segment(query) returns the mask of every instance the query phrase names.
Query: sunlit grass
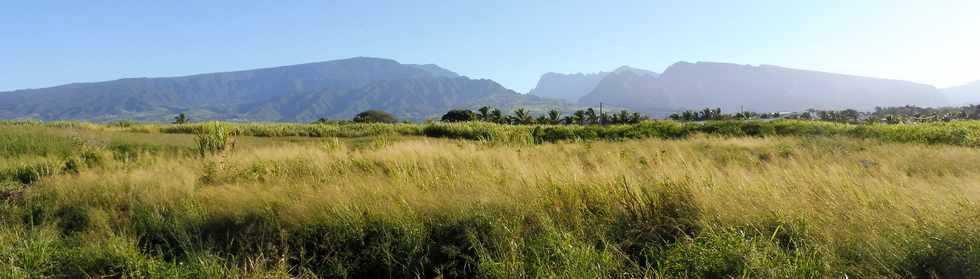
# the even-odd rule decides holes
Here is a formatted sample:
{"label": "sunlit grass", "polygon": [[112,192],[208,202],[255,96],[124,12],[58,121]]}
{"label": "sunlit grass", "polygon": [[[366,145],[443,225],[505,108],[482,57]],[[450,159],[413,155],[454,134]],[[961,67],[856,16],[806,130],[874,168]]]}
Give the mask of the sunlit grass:
{"label": "sunlit grass", "polygon": [[[214,156],[196,156],[193,134],[138,133],[114,127],[20,127],[44,146],[11,149],[22,155],[0,159],[0,170],[43,162],[59,169],[25,183],[9,178],[0,192],[11,193],[0,202],[0,271],[18,274],[158,277],[435,277],[728,277],[968,277],[979,276],[980,258],[980,150],[912,136],[906,141],[854,134],[861,129],[880,129],[884,135],[901,134],[902,128],[782,122],[753,133],[747,123],[736,130],[724,123],[692,124],[665,123],[643,124],[660,134],[622,137],[613,142],[582,138],[553,142],[533,140],[534,127],[466,124],[446,127],[485,136],[463,140],[411,137],[395,133],[369,137],[237,137],[247,144]],[[570,126],[571,135],[642,133],[625,126],[597,128]],[[683,131],[686,124],[717,128],[719,136],[690,133],[678,138],[662,131]],[[76,172],[63,168],[73,157],[83,162]],[[777,136],[782,128],[808,137]],[[527,130],[532,137],[512,136],[519,133],[500,129]],[[137,153],[127,153],[115,146],[131,146]],[[925,133],[957,135],[957,131]]]}

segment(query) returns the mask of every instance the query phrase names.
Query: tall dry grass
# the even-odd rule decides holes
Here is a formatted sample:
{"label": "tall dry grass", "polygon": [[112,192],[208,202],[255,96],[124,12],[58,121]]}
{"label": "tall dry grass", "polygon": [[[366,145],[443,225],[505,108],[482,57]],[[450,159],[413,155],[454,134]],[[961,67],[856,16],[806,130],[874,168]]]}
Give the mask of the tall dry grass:
{"label": "tall dry grass", "polygon": [[17,274],[189,276],[193,274],[232,276],[333,277],[706,277],[730,276],[745,277],[973,277],[980,273],[980,212],[976,206],[980,195],[980,150],[965,147],[892,143],[863,139],[774,137],[755,138],[695,136],[682,140],[647,139],[617,142],[588,142],[533,145],[496,145],[470,141],[378,138],[357,145],[335,139],[297,143],[258,144],[206,159],[181,153],[148,152],[134,164],[114,158],[76,173],[59,173],[43,177],[0,205],[0,247],[0,268]]}

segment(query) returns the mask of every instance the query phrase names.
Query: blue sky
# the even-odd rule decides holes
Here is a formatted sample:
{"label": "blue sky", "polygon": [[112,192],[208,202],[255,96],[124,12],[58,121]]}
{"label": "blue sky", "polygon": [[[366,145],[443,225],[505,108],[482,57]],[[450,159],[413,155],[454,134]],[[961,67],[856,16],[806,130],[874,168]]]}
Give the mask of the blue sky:
{"label": "blue sky", "polygon": [[472,1],[158,1],[56,1],[36,0],[5,2],[0,14],[0,90],[44,87],[79,81],[98,81],[129,77],[171,76],[284,65],[362,56],[391,58],[404,63],[434,63],[474,78],[490,78],[523,93],[532,88],[542,72],[594,72],[626,65],[660,71],[677,61],[711,61],[758,65],[763,64],[907,80],[945,87],[980,80],[980,1],[904,1],[900,0],[824,1]]}

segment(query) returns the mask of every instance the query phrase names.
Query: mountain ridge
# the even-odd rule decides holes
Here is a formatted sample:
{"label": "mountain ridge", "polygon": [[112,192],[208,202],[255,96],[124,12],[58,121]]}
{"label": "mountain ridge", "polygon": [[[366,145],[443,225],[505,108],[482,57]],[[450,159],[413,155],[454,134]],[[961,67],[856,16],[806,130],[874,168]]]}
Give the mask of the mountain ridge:
{"label": "mountain ridge", "polygon": [[591,92],[603,79],[612,74],[621,74],[625,72],[629,72],[639,75],[648,75],[656,77],[660,75],[652,71],[623,65],[611,71],[602,71],[594,73],[567,73],[547,72],[540,77],[536,86],[528,94],[544,97],[560,99],[572,102],[579,102],[579,99]]}
{"label": "mountain ridge", "polygon": [[914,105],[935,106],[948,104],[935,86],[899,80],[883,79],[799,69],[770,65],[757,66],[715,62],[690,62],[680,61],[669,66],[657,77],[638,75],[609,75],[591,92],[580,99],[579,105],[587,105],[602,102],[626,105],[633,109],[662,114],[666,111],[718,107],[730,112],[746,109],[761,111],[799,111],[811,108],[822,109],[839,109],[850,108],[862,110],[870,110],[877,106],[893,106]]}
{"label": "mountain ridge", "polygon": [[[298,97],[307,94],[327,94],[340,95],[384,81],[395,80],[418,80],[438,88],[444,78],[456,79],[461,77],[457,74],[433,64],[403,64],[391,59],[364,57],[246,70],[198,74],[174,77],[150,78],[126,78],[101,82],[75,83],[45,88],[19,90],[0,93],[0,118],[32,118],[44,120],[74,119],[100,121],[127,119],[150,121],[166,121],[175,114],[183,112],[193,112],[198,119],[249,119],[250,113],[239,109],[249,105],[278,100],[286,96]],[[494,91],[502,96],[493,100],[509,103],[515,99],[524,99],[522,95],[509,91]],[[263,118],[272,121],[304,121],[308,119],[277,118]],[[312,112],[331,116],[335,111],[316,110]],[[466,78],[458,81],[462,83],[477,82]],[[464,94],[458,91],[440,91],[449,94]],[[293,113],[282,112],[278,115],[289,115]],[[447,103],[451,106],[463,104]],[[497,105],[492,102],[484,105]],[[388,110],[401,110],[395,107]],[[341,108],[329,106],[336,110]]]}
{"label": "mountain ridge", "polygon": [[572,102],[577,102],[578,98],[588,93],[603,78],[608,74],[608,72],[586,73],[573,73],[569,74],[549,72],[542,75],[535,87],[527,94],[543,97],[560,99]]}
{"label": "mountain ridge", "polygon": [[43,120],[73,119],[99,121],[121,120],[166,121],[174,114],[188,112],[198,119],[258,121],[308,121],[322,117],[348,119],[359,110],[374,109],[386,110],[406,119],[417,120],[426,119],[452,108],[474,108],[485,105],[506,109],[527,106],[568,110],[572,105],[591,106],[604,103],[661,116],[667,112],[708,107],[720,107],[727,111],[746,109],[760,111],[798,111],[811,108],[871,110],[875,107],[912,105],[931,106],[966,103],[980,103],[980,81],[953,88],[938,89],[930,85],[900,80],[876,78],[763,64],[758,66],[706,61],[692,62],[680,61],[669,66],[661,73],[623,65],[608,72],[568,74],[549,72],[542,75],[536,87],[527,94],[519,94],[490,79],[471,79],[434,64],[402,64],[394,59],[363,57],[243,70],[164,77],[134,77],[98,82],[78,82],[49,87],[0,92],[0,119],[31,118]]}
{"label": "mountain ridge", "polygon": [[980,80],[979,80],[962,85],[940,89],[953,104],[960,105],[980,104]]}

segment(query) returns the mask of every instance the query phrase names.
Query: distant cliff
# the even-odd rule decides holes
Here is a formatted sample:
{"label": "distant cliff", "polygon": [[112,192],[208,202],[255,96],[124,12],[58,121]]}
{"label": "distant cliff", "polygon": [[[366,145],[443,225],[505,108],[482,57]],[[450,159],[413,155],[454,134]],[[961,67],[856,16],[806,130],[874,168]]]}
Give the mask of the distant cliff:
{"label": "distant cliff", "polygon": [[871,110],[877,106],[902,106],[906,105],[935,106],[948,104],[942,94],[933,86],[903,81],[872,78],[793,69],[769,65],[757,66],[705,62],[693,63],[679,62],[669,67],[658,77],[627,73],[607,75],[592,92],[580,99],[582,105],[606,102],[642,110],[693,109],[708,107],[719,107],[726,111],[736,111],[740,109],[759,111],[798,111],[810,108],[825,109],[837,109],[850,108],[862,110]]}
{"label": "distant cliff", "polygon": [[581,73],[572,74],[548,73],[541,76],[535,88],[530,91],[530,95],[549,98],[561,99],[576,103],[578,99],[592,91],[597,85],[608,73],[606,72],[585,74]]}

